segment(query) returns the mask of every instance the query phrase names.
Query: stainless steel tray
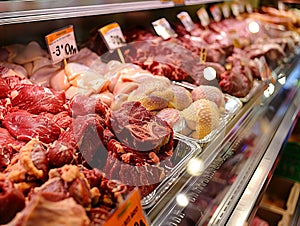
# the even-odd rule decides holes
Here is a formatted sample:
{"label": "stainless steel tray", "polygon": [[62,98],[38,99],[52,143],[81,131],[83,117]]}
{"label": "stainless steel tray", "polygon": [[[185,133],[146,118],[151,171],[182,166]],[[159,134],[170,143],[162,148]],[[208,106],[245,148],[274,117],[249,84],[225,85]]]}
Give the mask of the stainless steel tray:
{"label": "stainless steel tray", "polygon": [[195,142],[188,141],[184,139],[175,136],[174,140],[175,142],[173,153],[171,160],[174,167],[170,168],[166,176],[160,183],[156,188],[156,189],[146,196],[142,198],[141,203],[144,209],[147,209],[153,206],[165,193],[174,183],[183,172],[189,160],[197,154],[202,151],[201,147]]}

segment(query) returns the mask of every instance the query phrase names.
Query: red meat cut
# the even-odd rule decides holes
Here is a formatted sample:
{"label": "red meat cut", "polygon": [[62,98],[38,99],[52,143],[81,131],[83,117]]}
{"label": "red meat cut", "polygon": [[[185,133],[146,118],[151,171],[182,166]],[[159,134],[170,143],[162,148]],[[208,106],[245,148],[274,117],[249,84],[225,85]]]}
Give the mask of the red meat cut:
{"label": "red meat cut", "polygon": [[140,102],[128,102],[123,104],[119,110],[112,112],[111,121],[112,132],[116,135],[117,139],[123,144],[135,150],[142,151],[150,151],[159,152],[161,147],[166,144],[171,140],[172,134],[172,128],[164,121],[154,115],[140,104]]}
{"label": "red meat cut", "polygon": [[28,141],[34,138],[38,138],[41,141],[45,143],[51,143],[58,139],[60,132],[60,128],[53,122],[47,118],[39,115],[33,115],[26,111],[20,110],[18,111],[12,112],[8,114],[4,117],[3,124],[7,129],[10,133],[12,135],[19,140]]}
{"label": "red meat cut", "polygon": [[[65,92],[61,91],[56,91],[52,89],[35,85],[27,84],[20,84],[15,87],[12,99],[12,105],[17,107],[22,110],[26,110],[30,113],[34,114],[38,114],[42,112],[48,112],[54,114],[58,113],[65,110],[64,105],[66,101]],[[16,95],[14,95],[15,91],[17,91]]]}

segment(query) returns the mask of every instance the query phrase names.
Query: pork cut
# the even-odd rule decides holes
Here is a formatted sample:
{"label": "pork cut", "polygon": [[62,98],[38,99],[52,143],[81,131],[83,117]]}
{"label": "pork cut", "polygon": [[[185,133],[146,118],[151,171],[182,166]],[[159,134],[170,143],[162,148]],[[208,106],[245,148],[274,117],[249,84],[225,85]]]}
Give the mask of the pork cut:
{"label": "pork cut", "polygon": [[62,91],[56,91],[52,89],[35,85],[26,84],[16,85],[14,92],[10,95],[12,95],[12,105],[17,107],[22,110],[26,110],[33,114],[38,114],[42,112],[47,112],[55,114],[65,110],[64,105],[66,101],[65,93]]}
{"label": "pork cut", "polygon": [[3,124],[7,129],[12,136],[19,140],[24,141],[28,141],[34,138],[38,138],[41,141],[45,143],[51,143],[58,139],[61,131],[59,127],[53,122],[47,118],[37,115],[30,114],[29,112],[22,110],[9,113],[4,117]]}

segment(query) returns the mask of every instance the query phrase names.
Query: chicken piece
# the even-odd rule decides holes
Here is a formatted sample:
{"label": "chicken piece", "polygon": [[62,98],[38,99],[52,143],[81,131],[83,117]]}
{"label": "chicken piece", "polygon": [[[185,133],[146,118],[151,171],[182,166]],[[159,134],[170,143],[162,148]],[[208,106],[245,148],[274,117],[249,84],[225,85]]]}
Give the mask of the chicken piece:
{"label": "chicken piece", "polygon": [[186,89],[182,87],[173,85],[170,88],[174,95],[174,97],[172,101],[170,102],[171,106],[179,110],[182,110],[188,107],[192,102],[192,96],[190,92]]}
{"label": "chicken piece", "polygon": [[172,108],[165,108],[157,113],[156,116],[167,122],[173,129],[176,132],[182,132],[182,131],[186,126],[185,121],[180,114],[180,111],[176,109]]}
{"label": "chicken piece", "polygon": [[193,134],[192,135],[193,138],[198,139],[202,139],[211,132],[218,127],[219,123],[220,114],[217,105],[213,102],[209,100],[205,99],[201,99],[192,103],[188,108],[184,109],[181,113],[182,117],[185,119],[187,124],[190,129],[195,130]]}
{"label": "chicken piece", "polygon": [[55,90],[65,90],[65,91],[71,86],[66,75],[64,70],[60,70],[52,75],[51,74],[50,83],[50,87],[54,89]]}
{"label": "chicken piece", "polygon": [[192,97],[193,101],[195,101],[201,99],[207,99],[215,103],[223,113],[224,109],[225,111],[225,105],[224,96],[220,89],[214,86],[202,85],[199,86],[192,90]]}
{"label": "chicken piece", "polygon": [[40,58],[41,57],[47,57],[49,56],[47,52],[43,49],[41,47],[37,42],[33,41],[31,42],[23,48],[21,50],[16,56],[13,60],[13,62],[14,62],[21,65],[34,61]]}
{"label": "chicken piece", "polygon": [[153,76],[153,79],[145,81],[139,85],[139,87],[129,94],[128,101],[140,101],[144,107],[151,111],[154,110],[160,110],[169,106],[169,104],[174,98],[174,94],[170,88],[170,81],[166,78],[158,76]]}

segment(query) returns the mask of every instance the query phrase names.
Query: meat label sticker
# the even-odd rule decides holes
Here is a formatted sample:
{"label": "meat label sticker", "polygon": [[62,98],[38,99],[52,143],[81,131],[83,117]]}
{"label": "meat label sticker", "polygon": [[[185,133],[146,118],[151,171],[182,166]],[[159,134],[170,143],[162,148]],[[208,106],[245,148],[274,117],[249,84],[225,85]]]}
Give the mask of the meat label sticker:
{"label": "meat label sticker", "polygon": [[194,24],[190,16],[187,12],[183,11],[184,12],[179,12],[181,13],[177,14],[177,18],[181,21],[185,28],[188,32],[192,31],[194,28]]}
{"label": "meat label sticker", "polygon": [[53,63],[56,63],[61,61],[74,55],[78,52],[73,27],[71,24],[70,26],[63,28],[48,35],[45,38],[51,58]]}
{"label": "meat label sticker", "polygon": [[157,20],[153,22],[152,23],[152,24],[156,33],[165,40],[170,38],[173,37],[177,37],[177,35],[173,29],[171,27],[169,23],[165,18],[162,18]]}
{"label": "meat label sticker", "polygon": [[218,5],[216,4],[210,7],[210,11],[214,19],[214,21],[219,22],[222,18],[221,11]]}
{"label": "meat label sticker", "polygon": [[197,15],[200,20],[201,24],[201,25],[205,27],[205,26],[209,25],[210,21],[209,15],[208,14],[205,8],[203,7],[201,8],[197,11]]}
{"label": "meat label sticker", "polygon": [[140,201],[140,197],[138,189],[134,189],[134,190],[123,204],[119,206],[119,207],[112,215],[107,221],[104,225],[105,226],[117,225],[120,226],[149,226],[149,224],[145,218],[142,207]]}
{"label": "meat label sticker", "polygon": [[104,41],[106,45],[109,50],[114,50],[119,48],[125,45],[126,42],[121,29],[118,23],[114,22],[103,27],[98,30]]}
{"label": "meat label sticker", "polygon": [[230,16],[230,10],[228,5],[226,2],[222,4],[221,7],[224,18],[229,18]]}

